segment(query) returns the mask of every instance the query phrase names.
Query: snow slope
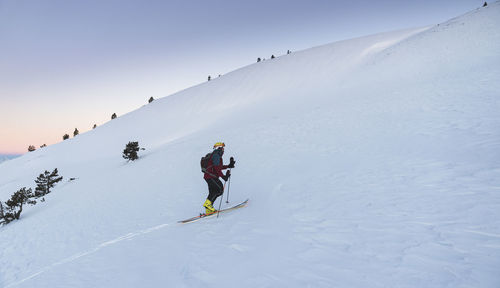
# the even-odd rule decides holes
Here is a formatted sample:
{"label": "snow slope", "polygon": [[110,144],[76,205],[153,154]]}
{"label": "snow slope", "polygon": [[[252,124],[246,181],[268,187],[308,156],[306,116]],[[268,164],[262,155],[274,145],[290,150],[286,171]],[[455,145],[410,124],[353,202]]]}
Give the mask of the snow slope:
{"label": "snow slope", "polygon": [[0,163],[6,161],[7,161],[20,156],[21,155],[16,155],[4,154],[0,154]]}
{"label": "snow slope", "polygon": [[[0,287],[445,287],[498,287],[500,283],[500,76],[500,3],[495,3],[436,26],[381,34],[326,45],[250,65],[214,80],[161,99],[77,137],[0,164],[0,199],[4,201],[21,186],[33,187],[37,174],[57,167],[65,178],[43,202],[25,210],[21,220],[0,228]],[[199,170],[199,160],[217,140],[227,142],[226,156],[236,157],[229,195],[230,205],[250,197],[248,207],[183,226],[175,222],[199,213],[208,190]],[[126,142],[134,140],[146,149],[138,161],[128,163],[120,156]]]}

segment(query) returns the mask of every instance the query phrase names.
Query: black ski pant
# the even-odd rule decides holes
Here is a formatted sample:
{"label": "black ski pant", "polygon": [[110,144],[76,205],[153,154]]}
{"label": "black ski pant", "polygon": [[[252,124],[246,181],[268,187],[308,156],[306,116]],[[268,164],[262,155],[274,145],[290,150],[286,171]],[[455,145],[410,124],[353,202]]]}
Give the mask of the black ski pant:
{"label": "black ski pant", "polygon": [[217,178],[212,178],[208,179],[205,179],[208,185],[209,193],[207,199],[214,203],[217,198],[223,194],[223,187],[224,187],[221,181]]}

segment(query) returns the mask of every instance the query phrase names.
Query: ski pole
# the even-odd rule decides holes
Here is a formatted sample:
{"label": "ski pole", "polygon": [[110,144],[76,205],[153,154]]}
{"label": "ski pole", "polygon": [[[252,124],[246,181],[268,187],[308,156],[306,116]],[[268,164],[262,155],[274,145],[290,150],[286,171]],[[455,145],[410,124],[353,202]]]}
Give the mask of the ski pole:
{"label": "ski pole", "polygon": [[217,218],[219,217],[221,205],[223,197],[223,195],[227,181],[225,181],[223,187],[221,198],[219,206],[219,209],[217,211]]}
{"label": "ski pole", "polygon": [[[229,194],[230,188],[231,178],[230,176],[228,181],[229,181],[228,187],[227,198],[226,203],[229,203],[228,199],[229,201]],[[229,170],[231,174],[231,169],[229,169]]]}

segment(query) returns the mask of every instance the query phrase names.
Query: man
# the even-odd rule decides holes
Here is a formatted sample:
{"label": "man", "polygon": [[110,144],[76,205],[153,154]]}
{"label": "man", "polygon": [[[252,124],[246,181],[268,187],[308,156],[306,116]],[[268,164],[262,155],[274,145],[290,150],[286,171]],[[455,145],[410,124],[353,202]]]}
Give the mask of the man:
{"label": "man", "polygon": [[220,176],[224,181],[228,181],[230,174],[230,170],[227,171],[225,175],[221,171],[230,168],[234,168],[235,161],[231,156],[229,165],[223,165],[222,155],[224,154],[224,150],[225,144],[222,142],[217,142],[213,147],[213,151],[208,162],[208,164],[204,174],[204,178],[208,185],[209,194],[206,200],[203,205],[206,209],[206,215],[211,214],[217,211],[213,206],[213,204],[217,198],[223,194],[224,187],[222,183],[219,179]]}

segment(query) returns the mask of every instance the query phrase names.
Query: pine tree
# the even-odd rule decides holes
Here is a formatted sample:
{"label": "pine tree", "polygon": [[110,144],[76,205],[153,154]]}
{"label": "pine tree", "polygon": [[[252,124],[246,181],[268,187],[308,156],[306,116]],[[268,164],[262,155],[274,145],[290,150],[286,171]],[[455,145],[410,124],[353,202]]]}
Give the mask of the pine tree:
{"label": "pine tree", "polygon": [[111,117],[112,120],[116,118],[117,118],[117,117],[116,113],[113,113]]}
{"label": "pine tree", "polygon": [[97,126],[98,125],[94,124],[93,128],[94,130]]}
{"label": "pine tree", "polygon": [[79,132],[77,128],[76,127],[73,133],[73,134],[75,138],[78,134],[79,136]]}
{"label": "pine tree", "polygon": [[6,221],[4,220],[5,218],[4,207],[2,202],[0,200],[0,224],[2,224]]}
{"label": "pine tree", "polygon": [[127,160],[132,161],[136,160],[139,158],[137,154],[137,153],[140,149],[138,142],[129,142],[124,149],[122,157]]}
{"label": "pine tree", "polygon": [[148,101],[150,103],[154,101],[154,97],[153,99],[152,95]]}
{"label": "pine tree", "polygon": [[[51,174],[49,171],[45,171],[44,173],[39,175],[35,181],[37,185],[34,195],[37,198],[43,197],[48,194],[50,193],[50,189],[54,187],[57,182],[61,181],[64,177],[59,177],[57,168],[55,168],[55,169]],[[44,201],[44,199],[41,200]]]}
{"label": "pine tree", "polygon": [[[12,195],[11,197],[12,198],[5,202],[7,211],[2,211],[3,219],[6,224],[14,220],[19,219],[23,209],[23,205],[27,204],[34,205],[36,204],[36,201],[32,199],[34,196],[31,188],[27,189],[23,187]],[[2,209],[3,210],[3,206]]]}
{"label": "pine tree", "polygon": [[69,135],[68,134],[64,134],[63,136],[63,140],[65,140],[69,139]]}
{"label": "pine tree", "polygon": [[483,7],[486,7],[488,5],[487,2],[484,2]]}

